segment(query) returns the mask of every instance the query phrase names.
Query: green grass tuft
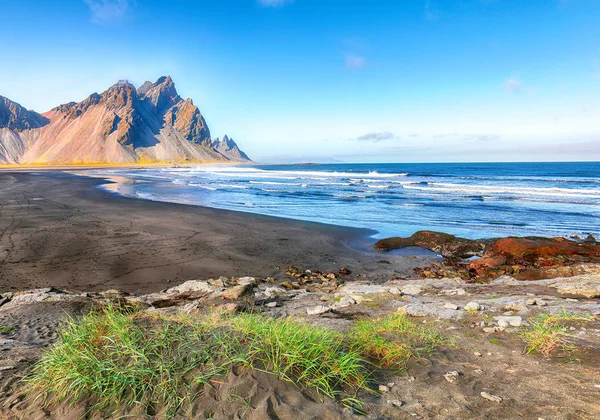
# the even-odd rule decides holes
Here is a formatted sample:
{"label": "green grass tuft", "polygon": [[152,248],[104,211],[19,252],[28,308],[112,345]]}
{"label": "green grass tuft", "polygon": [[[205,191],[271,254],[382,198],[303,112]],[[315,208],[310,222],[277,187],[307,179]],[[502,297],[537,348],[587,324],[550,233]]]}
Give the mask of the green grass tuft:
{"label": "green grass tuft", "polygon": [[567,324],[568,323],[590,322],[595,318],[591,315],[575,314],[563,310],[555,314],[543,313],[529,320],[530,326],[521,328],[520,335],[526,344],[525,351],[528,354],[536,353],[548,357],[558,350],[568,355],[573,353],[577,349],[571,338]]}
{"label": "green grass tuft", "polygon": [[4,333],[11,334],[15,332],[16,332],[16,327],[4,325],[0,325],[0,333]]}
{"label": "green grass tuft", "polygon": [[412,358],[420,358],[424,355],[432,353],[436,348],[449,343],[436,329],[418,324],[403,314],[395,313],[381,319],[360,321],[355,324],[351,337],[353,341],[352,346],[361,353],[367,355],[376,360],[379,365],[387,368],[391,367],[404,368],[408,360]]}

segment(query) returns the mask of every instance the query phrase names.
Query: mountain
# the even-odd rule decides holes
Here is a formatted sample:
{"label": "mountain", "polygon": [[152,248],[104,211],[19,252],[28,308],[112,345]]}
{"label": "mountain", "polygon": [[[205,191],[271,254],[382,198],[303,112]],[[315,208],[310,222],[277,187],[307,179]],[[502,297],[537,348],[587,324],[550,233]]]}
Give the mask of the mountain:
{"label": "mountain", "polygon": [[212,141],[212,148],[227,157],[233,160],[246,161],[250,161],[250,159],[244,152],[240,150],[236,143],[226,135],[220,140],[218,138]]}
{"label": "mountain", "polygon": [[0,96],[0,163],[39,164],[166,163],[235,162],[250,161],[249,157],[231,140],[225,136],[221,142],[214,144],[206,121],[191,99],[184,99],[179,96],[170,76],[160,77],[155,83],[146,82],[137,89],[127,81],[120,81],[101,94],[94,93],[80,103],[72,102],[58,106],[41,115],[27,110],[18,104]]}

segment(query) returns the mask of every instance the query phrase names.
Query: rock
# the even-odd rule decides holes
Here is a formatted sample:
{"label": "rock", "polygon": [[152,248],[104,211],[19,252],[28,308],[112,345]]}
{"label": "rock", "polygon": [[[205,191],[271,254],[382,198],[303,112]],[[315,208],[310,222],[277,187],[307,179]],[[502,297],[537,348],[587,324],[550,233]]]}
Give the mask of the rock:
{"label": "rock", "polygon": [[468,303],[464,306],[464,309],[467,311],[477,311],[481,310],[481,305],[477,302],[473,301]]}
{"label": "rock", "polygon": [[422,289],[419,287],[415,285],[408,285],[406,286],[401,288],[400,290],[401,294],[405,295],[414,296],[418,295],[422,293]]}
{"label": "rock", "polygon": [[460,308],[456,305],[451,303],[446,303],[444,306],[445,309],[456,310],[457,310]]}
{"label": "rock", "polygon": [[484,391],[479,394],[484,398],[490,401],[498,403],[500,403],[504,400],[501,397],[494,395],[488,393]]}
{"label": "rock", "polygon": [[588,298],[588,299],[600,297],[600,276],[589,275],[568,279],[561,279],[557,282],[548,286],[556,288],[557,292],[562,295],[569,295],[579,297]]}
{"label": "rock", "polygon": [[483,330],[483,332],[488,333],[493,333],[497,331],[497,328],[495,327],[484,327]]}
{"label": "rock", "polygon": [[345,268],[341,268],[339,271],[339,275],[341,276],[345,276],[351,274],[351,271],[349,269]]}
{"label": "rock", "polygon": [[274,308],[278,306],[278,303],[276,302],[270,302],[264,305],[269,308]]}
{"label": "rock", "polygon": [[330,311],[330,308],[322,305],[318,305],[318,306],[306,308],[306,311],[308,315],[319,315]]}
{"label": "rock", "polygon": [[281,287],[273,286],[275,287],[268,287],[264,290],[264,294],[269,298],[275,298],[284,295],[289,292],[287,290]]}
{"label": "rock", "polygon": [[474,352],[473,354],[477,357],[481,357],[483,355],[479,352]]}
{"label": "rock", "polygon": [[388,392],[391,390],[385,385],[379,385],[378,389],[379,389],[380,392]]}
{"label": "rock", "polygon": [[453,383],[457,380],[459,376],[459,372],[457,371],[450,371],[444,375],[444,377],[448,382]]}
{"label": "rock", "polygon": [[255,286],[256,284],[257,286],[257,281],[254,277],[250,277],[246,276],[247,277],[242,277],[237,280],[237,284],[241,285],[245,285],[250,284]]}
{"label": "rock", "polygon": [[457,260],[481,254],[483,250],[482,244],[478,241],[460,238],[444,233],[428,231],[420,231],[407,238],[393,237],[380,240],[375,245],[375,249],[379,251],[388,251],[414,246],[426,248],[443,256],[449,259]]}
{"label": "rock", "polygon": [[245,283],[247,284],[242,284],[226,289],[222,292],[221,292],[219,296],[225,299],[232,300],[240,299],[242,297],[249,294],[252,291],[253,287],[252,283]]}
{"label": "rock", "polygon": [[179,294],[191,292],[202,292],[211,293],[218,289],[211,285],[207,281],[191,280],[185,282],[182,284],[172,288],[167,289],[165,292],[167,294]]}
{"label": "rock", "polygon": [[387,403],[397,408],[398,408],[402,407],[404,403],[400,400],[396,400],[398,399],[394,400],[388,400]]}
{"label": "rock", "polygon": [[515,327],[520,327],[522,324],[522,317],[520,316],[499,316],[494,318],[498,323],[498,325],[504,328],[508,327],[509,325]]}
{"label": "rock", "polygon": [[351,297],[346,296],[342,298],[337,302],[336,302],[331,306],[335,309],[347,307],[358,303]]}

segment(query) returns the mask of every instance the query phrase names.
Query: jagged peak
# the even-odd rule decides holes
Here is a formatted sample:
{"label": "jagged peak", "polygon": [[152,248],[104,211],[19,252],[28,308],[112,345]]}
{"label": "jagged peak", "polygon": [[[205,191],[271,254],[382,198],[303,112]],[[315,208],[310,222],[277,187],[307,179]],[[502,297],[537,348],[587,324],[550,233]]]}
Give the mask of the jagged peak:
{"label": "jagged peak", "polygon": [[148,89],[144,88],[143,98],[155,108],[156,112],[160,115],[174,105],[182,101],[176,90],[175,85],[170,76],[162,76],[150,87]]}
{"label": "jagged peak", "polygon": [[145,81],[137,90],[138,96],[142,97],[153,87],[153,83],[149,81]]}
{"label": "jagged peak", "polygon": [[19,104],[5,97],[0,96],[0,128],[7,128],[18,131],[42,127],[50,121],[47,118],[33,111],[28,110]]}

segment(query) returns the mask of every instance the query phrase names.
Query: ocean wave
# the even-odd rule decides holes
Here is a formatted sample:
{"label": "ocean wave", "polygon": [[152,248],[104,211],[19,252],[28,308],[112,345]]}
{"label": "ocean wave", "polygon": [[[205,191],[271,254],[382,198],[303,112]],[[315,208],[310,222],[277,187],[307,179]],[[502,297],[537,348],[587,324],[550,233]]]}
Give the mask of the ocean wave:
{"label": "ocean wave", "polygon": [[187,185],[191,186],[206,189],[206,190],[217,191],[218,189],[219,188],[213,187],[211,187],[206,185],[194,183],[190,183]]}
{"label": "ocean wave", "polygon": [[600,192],[592,190],[580,189],[572,189],[553,187],[518,187],[498,185],[497,186],[481,185],[471,185],[431,182],[428,182],[427,186],[405,185],[404,188],[414,190],[448,192],[458,192],[466,194],[474,194],[484,192],[488,194],[504,194],[508,193],[512,194],[521,195],[556,196],[565,197],[573,197],[600,198]]}

